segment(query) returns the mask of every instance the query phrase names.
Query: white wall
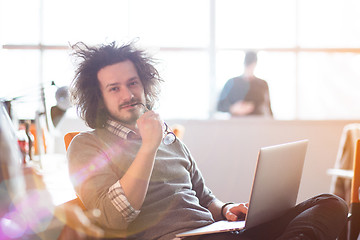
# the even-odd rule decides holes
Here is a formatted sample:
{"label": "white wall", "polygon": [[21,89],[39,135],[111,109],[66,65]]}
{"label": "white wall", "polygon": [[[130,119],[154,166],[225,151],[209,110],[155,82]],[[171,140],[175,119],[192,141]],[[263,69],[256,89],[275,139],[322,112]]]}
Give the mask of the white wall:
{"label": "white wall", "polygon": [[[331,177],[326,173],[327,169],[333,167],[337,154],[340,137],[344,126],[355,121],[345,120],[311,121],[282,121],[258,118],[243,118],[239,119],[219,120],[167,120],[169,126],[176,123],[185,126],[185,131],[183,140],[190,150],[205,178],[207,184],[222,201],[248,201],[256,161],[259,148],[266,146],[304,139],[309,139],[308,151],[305,162],[302,180],[300,187],[298,201],[301,201],[316,194],[328,192],[330,187]],[[65,153],[62,136],[67,132],[87,129],[81,121],[67,118],[59,124],[60,137],[55,140],[56,144],[55,152],[60,153]]]}
{"label": "white wall", "polygon": [[270,119],[252,118],[244,118],[241,119],[197,121],[193,120],[185,121],[177,121],[185,126],[185,130],[184,141],[190,149],[199,166],[202,171],[208,185],[218,197],[225,201],[247,201],[249,196],[258,152],[259,148],[266,146],[304,139],[309,139],[308,151],[306,157],[302,179],[299,192],[298,202],[317,194],[329,191],[331,181],[331,177],[326,174],[327,169],[333,167],[336,157],[341,134],[344,125],[353,121],[332,120],[326,121],[279,121]]}

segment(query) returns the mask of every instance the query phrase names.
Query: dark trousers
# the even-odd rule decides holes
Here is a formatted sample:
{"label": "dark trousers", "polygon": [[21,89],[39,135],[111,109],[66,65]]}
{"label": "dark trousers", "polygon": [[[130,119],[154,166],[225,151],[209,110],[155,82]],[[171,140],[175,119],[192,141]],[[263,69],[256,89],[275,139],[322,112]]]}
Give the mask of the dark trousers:
{"label": "dark trousers", "polygon": [[278,218],[250,229],[243,231],[241,234],[225,233],[204,235],[200,237],[190,237],[185,240],[201,240],[226,239],[249,240],[265,239],[268,240],[289,240],[293,239],[304,240],[310,239],[327,240],[331,240],[336,239],[345,226],[347,221],[348,208],[346,203],[340,198],[334,195],[328,194],[322,194],[309,199],[299,204],[290,210],[284,215]]}

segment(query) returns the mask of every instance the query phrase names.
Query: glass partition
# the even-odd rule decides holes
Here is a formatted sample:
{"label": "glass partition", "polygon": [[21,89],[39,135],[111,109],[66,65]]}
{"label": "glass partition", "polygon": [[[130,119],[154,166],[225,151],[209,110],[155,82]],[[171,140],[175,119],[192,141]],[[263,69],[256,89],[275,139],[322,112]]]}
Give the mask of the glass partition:
{"label": "glass partition", "polygon": [[242,74],[244,52],[250,49],[258,51],[258,65],[255,74],[269,83],[272,107],[275,119],[352,119],[360,118],[360,111],[356,103],[358,99],[360,59],[360,2],[353,0],[314,1],[308,0],[257,0],[249,1],[227,0],[186,0],[180,1],[158,0],[67,0],[61,1],[39,0],[0,0],[0,36],[1,82],[8,82],[7,86],[0,89],[0,98],[13,97],[33,86],[40,83],[46,84],[53,81],[59,86],[69,84],[73,77],[74,67],[70,54],[69,45],[81,40],[90,45],[116,41],[123,43],[133,41],[160,61],[158,67],[165,81],[158,109],[164,118],[182,118],[205,119],[215,117],[218,96],[223,86],[228,79]]}

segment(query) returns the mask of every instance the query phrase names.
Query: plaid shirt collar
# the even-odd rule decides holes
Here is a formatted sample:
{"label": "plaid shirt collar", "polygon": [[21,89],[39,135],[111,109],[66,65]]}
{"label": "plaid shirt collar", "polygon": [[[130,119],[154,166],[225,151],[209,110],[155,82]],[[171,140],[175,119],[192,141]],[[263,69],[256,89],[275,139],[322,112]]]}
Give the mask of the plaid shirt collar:
{"label": "plaid shirt collar", "polygon": [[113,119],[109,119],[106,121],[105,128],[108,130],[112,133],[122,138],[127,140],[136,138],[140,138],[138,134],[132,130],[124,126],[117,121],[111,120]]}

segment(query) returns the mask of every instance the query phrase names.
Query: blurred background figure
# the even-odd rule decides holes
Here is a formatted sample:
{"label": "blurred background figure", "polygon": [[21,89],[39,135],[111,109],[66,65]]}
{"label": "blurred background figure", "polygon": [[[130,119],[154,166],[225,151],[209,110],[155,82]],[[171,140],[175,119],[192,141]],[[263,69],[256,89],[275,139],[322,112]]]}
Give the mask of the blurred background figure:
{"label": "blurred background figure", "polygon": [[259,115],[260,116],[273,116],[271,108],[268,85],[266,81],[256,77],[254,73],[257,63],[257,53],[253,51],[250,51],[246,53],[244,60],[244,73],[240,76],[229,79],[226,83],[220,95],[217,107],[217,110],[223,112],[229,112],[233,116]]}

